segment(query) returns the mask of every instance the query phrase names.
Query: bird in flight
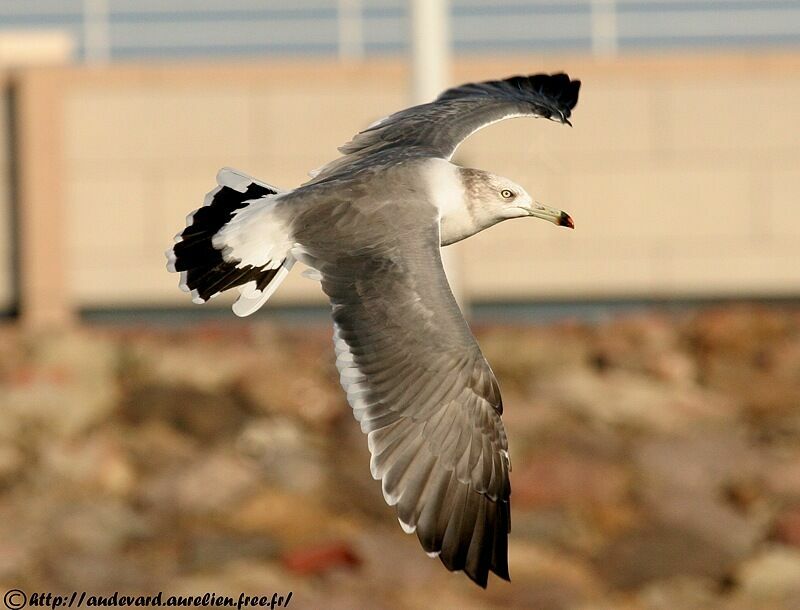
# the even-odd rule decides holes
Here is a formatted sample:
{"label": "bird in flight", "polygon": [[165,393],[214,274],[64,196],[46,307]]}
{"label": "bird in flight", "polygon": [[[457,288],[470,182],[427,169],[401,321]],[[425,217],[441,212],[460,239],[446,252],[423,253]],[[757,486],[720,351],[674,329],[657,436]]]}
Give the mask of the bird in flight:
{"label": "bird in flight", "polygon": [[541,117],[568,124],[581,84],[562,73],[532,75],[463,85],[445,91],[433,102],[411,107],[379,120],[339,149],[343,155],[311,174],[311,180],[287,192],[229,168],[219,171],[218,186],[206,196],[204,206],[187,216],[187,225],[167,252],[169,271],[180,272],[180,286],[199,304],[230,288],[240,292],[232,311],[246,317],[265,303],[298,260],[309,268],[305,273],[319,281],[332,306],[336,358],[341,384],[369,445],[372,477],[380,480],[385,501],[394,508],[403,531],[416,534],[424,550],[452,571],[462,570],[477,584],[486,588],[489,571],[509,581],[507,549],[510,520],[509,456],[498,383],[460,311],[447,282],[439,249],[509,218],[534,217],[572,228],[570,215],[536,202],[519,184],[488,172],[454,165],[450,160],[459,143],[478,129],[506,118],[525,116]]}

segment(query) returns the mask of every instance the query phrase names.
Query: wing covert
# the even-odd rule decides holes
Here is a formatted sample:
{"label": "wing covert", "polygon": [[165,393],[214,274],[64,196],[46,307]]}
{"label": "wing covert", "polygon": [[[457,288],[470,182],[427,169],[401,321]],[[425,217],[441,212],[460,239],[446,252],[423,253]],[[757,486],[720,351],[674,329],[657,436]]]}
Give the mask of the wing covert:
{"label": "wing covert", "polygon": [[503,119],[518,116],[533,116],[546,118],[568,124],[571,113],[577,102],[581,82],[563,73],[516,76],[505,79],[466,84],[446,90],[433,102],[407,108],[382,119],[353,137],[351,141],[338,149],[344,155],[315,172],[312,182],[331,178],[345,167],[358,166],[363,159],[379,156],[389,149],[395,157],[429,156],[450,159],[460,143],[480,128]]}

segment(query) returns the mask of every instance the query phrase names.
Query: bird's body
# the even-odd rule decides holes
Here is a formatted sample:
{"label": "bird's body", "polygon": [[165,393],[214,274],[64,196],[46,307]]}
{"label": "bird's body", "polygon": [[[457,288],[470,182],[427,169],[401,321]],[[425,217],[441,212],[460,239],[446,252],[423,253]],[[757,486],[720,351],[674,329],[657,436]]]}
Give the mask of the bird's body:
{"label": "bird's body", "polygon": [[511,217],[534,216],[572,227],[570,216],[534,202],[522,188],[506,178],[452,164],[449,159],[460,141],[482,126],[509,116],[532,115],[566,120],[577,101],[579,82],[562,75],[522,77],[463,86],[446,91],[436,102],[407,109],[379,121],[340,149],[345,155],[317,171],[309,182],[287,193],[233,170],[221,170],[218,188],[208,194],[205,206],[193,214],[168,255],[170,270],[182,272],[181,285],[200,303],[227,289],[237,287],[241,294],[233,309],[239,316],[252,313],[266,301],[297,259],[313,269],[332,305],[337,369],[348,400],[369,442],[372,476],[381,480],[385,500],[395,507],[403,530],[416,533],[425,551],[440,558],[449,570],[463,570],[477,583],[486,587],[489,570],[507,579],[507,538],[510,527],[509,457],[498,384],[460,312],[446,281],[439,249]]}

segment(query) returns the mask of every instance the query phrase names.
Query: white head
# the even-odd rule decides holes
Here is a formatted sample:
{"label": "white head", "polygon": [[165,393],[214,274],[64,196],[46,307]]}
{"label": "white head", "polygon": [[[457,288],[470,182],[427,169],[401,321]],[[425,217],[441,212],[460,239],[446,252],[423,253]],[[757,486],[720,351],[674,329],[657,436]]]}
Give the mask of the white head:
{"label": "white head", "polygon": [[547,220],[557,225],[574,228],[574,223],[567,213],[544,205],[535,201],[531,197],[521,186],[506,178],[480,170],[461,168],[461,174],[466,194],[466,202],[477,223],[485,228],[506,219],[522,217],[534,217]]}

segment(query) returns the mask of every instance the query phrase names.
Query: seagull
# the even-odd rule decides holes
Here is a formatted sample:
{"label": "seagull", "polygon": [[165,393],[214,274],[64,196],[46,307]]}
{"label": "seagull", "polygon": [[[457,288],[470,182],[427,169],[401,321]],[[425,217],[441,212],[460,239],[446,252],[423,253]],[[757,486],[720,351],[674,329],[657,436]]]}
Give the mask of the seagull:
{"label": "seagull", "polygon": [[240,293],[232,309],[237,316],[249,316],[267,301],[298,260],[308,268],[305,274],[319,281],[332,306],[334,348],[340,381],[371,452],[370,470],[406,533],[415,533],[425,552],[485,588],[490,573],[509,581],[507,552],[510,527],[510,463],[499,384],[460,311],[445,275],[439,248],[459,241],[507,219],[530,216],[574,229],[570,215],[536,202],[519,184],[486,171],[456,165],[450,161],[458,145],[476,130],[509,117],[536,116],[567,124],[578,99],[580,82],[560,72],[465,84],[445,91],[435,101],[401,110],[372,124],[339,149],[341,156],[311,174],[311,179],[293,190],[283,190],[226,167],[217,174],[218,187],[206,195],[204,206],[187,216],[186,226],[166,253],[168,270],[180,273],[180,286],[198,304],[234,287]]}

